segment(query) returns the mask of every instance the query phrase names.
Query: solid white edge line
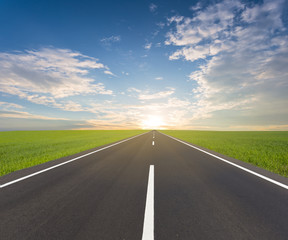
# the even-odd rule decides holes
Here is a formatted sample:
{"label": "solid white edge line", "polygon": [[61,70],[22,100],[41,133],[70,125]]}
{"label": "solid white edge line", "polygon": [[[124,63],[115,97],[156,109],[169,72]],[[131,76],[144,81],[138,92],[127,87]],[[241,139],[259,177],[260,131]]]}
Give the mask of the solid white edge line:
{"label": "solid white edge line", "polygon": [[135,138],[148,133],[150,132],[148,132],[138,135],[132,137],[121,141],[108,146],[102,148],[86,154],[80,156],[64,162],[53,166],[36,172],[23,177],[17,179],[6,183],[1,185],[0,184],[0,188],[4,188],[5,187],[13,184],[24,180],[26,179],[42,173],[50,170],[61,166],[79,159],[95,153],[101,151],[119,144]]}
{"label": "solid white edge line", "polygon": [[154,240],[154,165],[150,165],[149,172],[148,183],[146,200],[145,213],[144,218],[143,231],[142,240]]}
{"label": "solid white edge line", "polygon": [[231,165],[247,172],[265,180],[270,182],[283,188],[287,190],[288,190],[288,186],[284,184],[270,178],[255,172],[246,168],[229,161],[222,158],[218,156],[201,149],[185,142],[173,137],[160,132],[162,134],[173,139],[186,145],[193,148],[205,153],[218,159]]}

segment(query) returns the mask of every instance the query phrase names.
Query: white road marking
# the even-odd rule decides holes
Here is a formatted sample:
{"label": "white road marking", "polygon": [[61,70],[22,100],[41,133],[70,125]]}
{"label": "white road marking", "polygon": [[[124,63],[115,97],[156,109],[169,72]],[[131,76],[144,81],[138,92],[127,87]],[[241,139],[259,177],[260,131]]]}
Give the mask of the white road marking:
{"label": "white road marking", "polygon": [[231,165],[240,169],[256,176],[270,182],[283,188],[288,190],[288,186],[284,184],[270,178],[255,172],[246,168],[229,161],[218,156],[208,152],[199,148],[189,144],[185,142],[171,136],[167,135],[163,133],[160,134],[162,134],[186,145],[193,148],[205,153],[218,159]]}
{"label": "white road marking", "polygon": [[153,140],[152,143],[153,147],[155,144]]}
{"label": "white road marking", "polygon": [[150,165],[148,181],[147,194],[146,199],[146,203],[144,219],[143,230],[142,240],[154,240],[154,165]]}
{"label": "white road marking", "polygon": [[79,159],[87,156],[98,152],[114,146],[127,141],[148,133],[148,132],[141,134],[121,141],[108,146],[102,148],[86,154],[80,156],[67,161],[53,166],[39,171],[28,175],[17,179],[6,183],[1,185],[0,184],[0,188],[3,188],[18,182],[22,181],[26,179],[42,173],[50,170],[61,166]]}

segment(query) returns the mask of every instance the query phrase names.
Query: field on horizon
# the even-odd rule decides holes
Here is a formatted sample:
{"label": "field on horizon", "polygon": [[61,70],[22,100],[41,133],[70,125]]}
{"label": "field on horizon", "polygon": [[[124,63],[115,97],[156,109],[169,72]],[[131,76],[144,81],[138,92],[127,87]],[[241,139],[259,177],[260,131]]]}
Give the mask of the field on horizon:
{"label": "field on horizon", "polygon": [[245,131],[241,132],[223,131],[202,131],[180,130],[161,130],[161,132],[194,144],[217,152],[236,159],[253,164],[257,166],[286,177],[288,177],[288,131],[271,132],[263,131],[255,132]]}
{"label": "field on horizon", "polygon": [[22,169],[67,156],[110,143],[143,133],[148,131],[140,130],[65,130],[61,131],[22,131],[0,132],[0,176]]}

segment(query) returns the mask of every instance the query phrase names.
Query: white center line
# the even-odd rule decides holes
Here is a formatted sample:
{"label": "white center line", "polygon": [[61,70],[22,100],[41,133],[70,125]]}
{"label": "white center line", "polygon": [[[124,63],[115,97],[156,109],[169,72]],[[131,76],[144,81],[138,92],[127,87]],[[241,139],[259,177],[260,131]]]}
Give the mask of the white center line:
{"label": "white center line", "polygon": [[153,140],[152,143],[153,147],[155,144],[155,142]]}
{"label": "white center line", "polygon": [[146,203],[144,219],[143,230],[142,240],[154,240],[154,165],[150,165],[149,171],[148,184],[147,190]]}

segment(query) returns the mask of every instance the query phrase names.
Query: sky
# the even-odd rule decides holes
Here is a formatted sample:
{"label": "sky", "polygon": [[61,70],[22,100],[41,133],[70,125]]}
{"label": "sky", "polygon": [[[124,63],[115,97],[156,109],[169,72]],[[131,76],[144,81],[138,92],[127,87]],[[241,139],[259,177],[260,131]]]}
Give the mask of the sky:
{"label": "sky", "polygon": [[50,0],[0,0],[0,131],[21,130],[100,129],[180,129],[203,130],[288,130],[288,0],[242,1],[238,0],[208,1],[168,0],[150,1],[142,0],[136,1]]}

